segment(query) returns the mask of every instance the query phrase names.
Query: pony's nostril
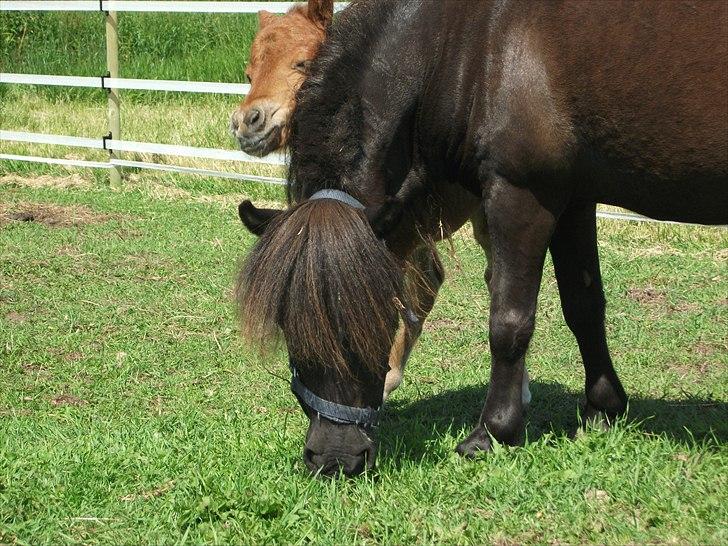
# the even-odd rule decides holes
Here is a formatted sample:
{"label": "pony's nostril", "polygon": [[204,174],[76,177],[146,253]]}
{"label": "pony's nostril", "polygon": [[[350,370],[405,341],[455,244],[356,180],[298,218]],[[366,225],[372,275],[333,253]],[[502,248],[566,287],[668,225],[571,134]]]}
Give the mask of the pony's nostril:
{"label": "pony's nostril", "polygon": [[265,113],[261,110],[257,108],[251,108],[246,114],[244,118],[244,122],[250,131],[256,132],[262,129],[265,124]]}
{"label": "pony's nostril", "polygon": [[311,466],[315,465],[313,458],[315,454],[311,449],[305,448],[304,451],[303,455],[304,461],[307,465]]}

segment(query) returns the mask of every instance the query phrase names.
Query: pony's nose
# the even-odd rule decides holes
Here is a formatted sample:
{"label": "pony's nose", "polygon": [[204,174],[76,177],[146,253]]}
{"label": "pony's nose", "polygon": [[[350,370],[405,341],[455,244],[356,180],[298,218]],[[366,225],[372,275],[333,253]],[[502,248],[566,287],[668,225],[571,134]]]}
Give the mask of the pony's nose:
{"label": "pony's nose", "polygon": [[247,131],[250,133],[256,133],[261,131],[265,127],[266,119],[266,114],[264,110],[257,107],[251,107],[245,114],[243,121],[247,127]]}
{"label": "pony's nose", "polygon": [[373,449],[368,448],[355,455],[342,454],[332,455],[324,453],[319,454],[308,448],[304,449],[304,460],[307,466],[312,473],[317,473],[322,476],[331,477],[337,476],[340,472],[349,477],[353,477],[359,475],[366,469],[371,469],[374,465],[374,456]]}

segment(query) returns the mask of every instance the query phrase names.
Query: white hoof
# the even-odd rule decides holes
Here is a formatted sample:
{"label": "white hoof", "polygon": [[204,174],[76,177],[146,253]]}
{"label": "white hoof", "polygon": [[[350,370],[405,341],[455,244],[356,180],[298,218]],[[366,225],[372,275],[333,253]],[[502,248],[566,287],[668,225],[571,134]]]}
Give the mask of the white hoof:
{"label": "white hoof", "polygon": [[386,375],[383,396],[383,402],[386,401],[391,392],[400,386],[403,378],[402,370],[391,369]]}
{"label": "white hoof", "polygon": [[522,384],[522,403],[524,406],[529,405],[532,397],[529,386],[530,380],[528,372],[524,367],[523,379]]}

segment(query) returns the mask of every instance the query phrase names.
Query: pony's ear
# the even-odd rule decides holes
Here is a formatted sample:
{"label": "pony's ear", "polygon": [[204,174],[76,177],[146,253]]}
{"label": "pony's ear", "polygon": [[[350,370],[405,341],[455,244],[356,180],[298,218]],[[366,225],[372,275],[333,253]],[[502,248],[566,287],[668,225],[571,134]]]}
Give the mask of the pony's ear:
{"label": "pony's ear", "polygon": [[274,21],[276,16],[272,13],[265,10],[258,11],[259,25],[260,30],[273,21]]}
{"label": "pony's ear", "polygon": [[308,0],[308,18],[312,21],[327,29],[331,23],[333,16],[334,5],[333,4],[333,0]]}
{"label": "pony's ear", "polygon": [[261,236],[272,219],[283,211],[278,209],[258,208],[255,207],[250,200],[245,200],[239,204],[238,209],[239,216],[242,222],[250,232],[257,236]]}
{"label": "pony's ear", "polygon": [[382,239],[386,238],[394,228],[396,228],[402,218],[403,212],[403,205],[396,197],[389,197],[381,206],[375,209],[367,209],[366,214],[370,224],[377,238]]}

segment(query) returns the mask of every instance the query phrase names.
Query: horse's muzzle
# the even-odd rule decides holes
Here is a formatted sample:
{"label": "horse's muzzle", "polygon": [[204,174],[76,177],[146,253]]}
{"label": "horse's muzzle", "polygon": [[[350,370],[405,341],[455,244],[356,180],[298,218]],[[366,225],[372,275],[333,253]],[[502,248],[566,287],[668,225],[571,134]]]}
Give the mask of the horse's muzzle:
{"label": "horse's muzzle", "polygon": [[356,476],[374,467],[376,456],[376,442],[360,426],[335,424],[323,418],[315,417],[310,424],[303,455],[304,461],[310,471],[316,475],[335,477],[341,473],[348,477]]}
{"label": "horse's muzzle", "polygon": [[230,122],[230,132],[237,140],[242,151],[254,156],[262,157],[283,146],[282,137],[282,125],[272,118],[277,110],[270,110],[262,106],[253,106],[245,110],[239,109],[232,114]]}

